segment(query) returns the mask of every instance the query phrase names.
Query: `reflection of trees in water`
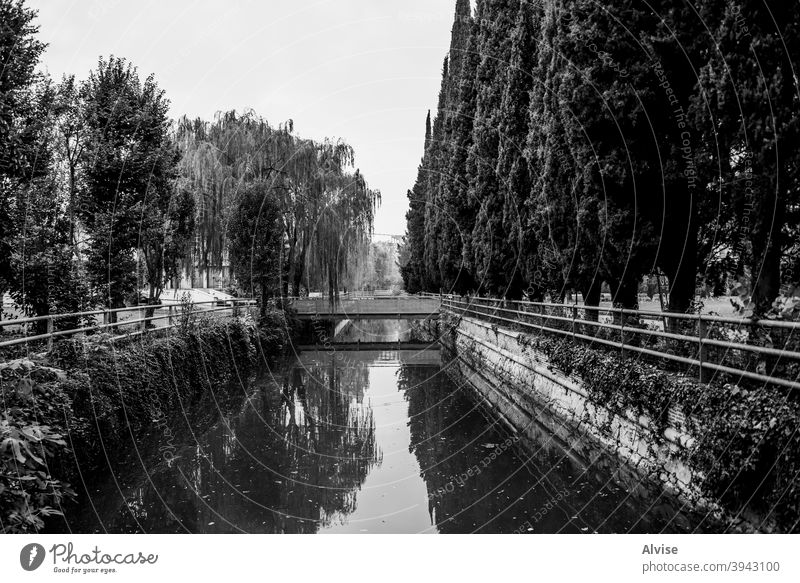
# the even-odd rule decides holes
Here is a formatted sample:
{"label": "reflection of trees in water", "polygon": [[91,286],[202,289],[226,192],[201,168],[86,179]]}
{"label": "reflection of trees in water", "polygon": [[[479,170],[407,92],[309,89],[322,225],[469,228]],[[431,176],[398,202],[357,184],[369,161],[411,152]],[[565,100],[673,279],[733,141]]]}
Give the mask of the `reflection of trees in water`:
{"label": "reflection of trees in water", "polygon": [[487,424],[484,418],[464,406],[465,402],[460,389],[453,384],[437,366],[402,365],[398,374],[398,385],[409,403],[409,421],[411,437],[411,450],[417,457],[428,492],[429,511],[440,532],[451,533],[470,532],[476,528],[473,523],[486,521],[485,507],[473,503],[486,492],[481,482],[486,482],[488,476],[473,478],[463,487],[453,483],[451,492],[446,491],[452,480],[477,462],[463,450]]}
{"label": "reflection of trees in water", "polygon": [[362,403],[369,370],[364,366],[337,368],[332,363],[305,368],[293,367],[276,383],[267,381],[236,415],[224,418],[200,439],[200,445],[180,447],[172,468],[161,462],[151,471],[153,486],[143,476],[129,494],[128,508],[117,508],[104,525],[112,532],[137,530],[136,520],[149,532],[205,531],[210,532],[316,532],[321,526],[343,518],[356,509],[356,494],[373,465],[380,462],[381,455],[377,449],[372,411]]}
{"label": "reflection of trees in water", "polygon": [[[645,499],[634,497],[616,483],[616,474],[621,468],[620,464],[597,463],[611,458],[606,455],[587,466],[570,457],[545,428],[539,425],[531,426],[528,436],[536,444],[527,452],[514,448],[504,451],[486,465],[481,462],[507,438],[505,430],[485,417],[482,409],[476,408],[471,386],[458,387],[438,367],[403,365],[399,371],[398,382],[409,403],[411,450],[417,457],[429,496],[429,510],[441,533],[481,532],[505,533],[532,528],[534,532],[543,533],[592,531],[609,532],[659,532],[666,527],[668,532],[689,530],[691,526],[675,505],[665,498]],[[476,475],[464,476],[473,467],[480,469]]]}

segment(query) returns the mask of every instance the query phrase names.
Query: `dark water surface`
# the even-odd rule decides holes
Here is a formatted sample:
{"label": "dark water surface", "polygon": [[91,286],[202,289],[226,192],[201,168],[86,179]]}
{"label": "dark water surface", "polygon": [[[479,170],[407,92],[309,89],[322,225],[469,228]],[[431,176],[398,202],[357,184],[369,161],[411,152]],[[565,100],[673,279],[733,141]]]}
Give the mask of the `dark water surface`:
{"label": "dark water surface", "polygon": [[114,476],[67,516],[68,529],[78,532],[426,533],[676,532],[697,530],[697,524],[659,496],[643,502],[615,482],[613,473],[580,461],[553,440],[544,438],[537,448],[522,447],[500,421],[482,407],[469,386],[457,386],[445,373],[437,351],[397,352],[308,353],[269,375],[249,391],[247,399],[200,434],[175,436],[175,460],[159,454],[157,442],[140,446],[148,451],[118,466]]}

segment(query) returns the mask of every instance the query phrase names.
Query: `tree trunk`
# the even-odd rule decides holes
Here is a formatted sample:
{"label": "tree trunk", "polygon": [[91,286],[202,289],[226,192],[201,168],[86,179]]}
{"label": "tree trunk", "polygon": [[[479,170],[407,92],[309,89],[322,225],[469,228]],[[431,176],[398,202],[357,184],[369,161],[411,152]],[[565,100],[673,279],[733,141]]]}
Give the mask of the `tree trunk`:
{"label": "tree trunk", "polygon": [[300,295],[300,289],[304,270],[305,260],[307,253],[307,245],[304,243],[301,248],[300,255],[299,255],[295,269],[293,284],[294,290],[295,295]]}
{"label": "tree trunk", "polygon": [[[612,286],[612,303],[614,308],[618,308],[634,310],[638,308],[638,280],[627,280],[619,282],[614,282]],[[615,312],[614,315],[614,324],[620,324],[622,320],[621,315]]]}
{"label": "tree trunk", "polygon": [[[776,185],[770,181],[766,187],[771,193],[762,200],[759,206],[752,237],[753,256],[751,265],[752,281],[752,300],[754,304],[754,316],[762,318],[769,312],[775,299],[779,296],[781,283],[780,268],[782,241],[781,231],[785,220],[785,207],[781,196],[775,192]],[[786,182],[778,182],[782,186]]]}
{"label": "tree trunk", "polygon": [[[160,299],[160,296],[164,288],[159,287],[151,283],[149,286],[149,294],[147,302],[148,306],[152,306],[157,305]],[[150,307],[145,310],[145,318],[150,318],[154,316],[155,308]],[[146,325],[147,328],[156,327],[152,322],[147,322]]]}
{"label": "tree trunk", "polygon": [[[595,277],[586,289],[582,291],[585,306],[594,307],[599,307],[602,295],[602,281]],[[599,313],[595,310],[585,310],[585,319],[591,321],[597,322],[599,318]]]}
{"label": "tree trunk", "polygon": [[693,220],[686,227],[686,231],[682,229],[672,237],[671,245],[675,245],[683,251],[661,266],[670,283],[668,292],[669,296],[668,310],[677,313],[687,313],[691,308],[695,297],[697,272],[698,228],[697,221]]}

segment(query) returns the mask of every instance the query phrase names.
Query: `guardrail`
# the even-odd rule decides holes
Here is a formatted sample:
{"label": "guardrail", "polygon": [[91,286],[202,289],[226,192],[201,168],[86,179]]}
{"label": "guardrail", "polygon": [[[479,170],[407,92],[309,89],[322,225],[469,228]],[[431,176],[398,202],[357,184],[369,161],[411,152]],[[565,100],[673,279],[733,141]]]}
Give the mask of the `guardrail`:
{"label": "guardrail", "polygon": [[[515,326],[602,345],[620,350],[621,354],[636,353],[649,358],[686,365],[696,370],[700,382],[709,382],[714,373],[722,373],[760,383],[776,385],[792,389],[800,389],[796,374],[792,373],[787,379],[780,376],[789,363],[800,363],[800,352],[784,348],[800,333],[800,321],[761,320],[694,314],[666,313],[624,309],[483,298],[462,299],[455,296],[443,296],[442,307],[456,314],[470,316],[507,326]],[[767,330],[768,334],[783,337],[783,349],[730,340],[723,337],[748,336],[757,329]],[[747,366],[730,366],[724,362],[743,358],[750,361]],[[754,363],[756,370],[748,370]]]}
{"label": "guardrail", "polygon": [[[187,312],[182,304],[163,304],[148,306],[137,306],[113,309],[105,309],[71,313],[59,314],[0,321],[0,330],[13,326],[24,326],[23,337],[0,341],[0,350],[14,346],[46,340],[48,352],[51,348],[55,339],[110,329],[117,329],[134,325],[137,329],[126,331],[112,338],[114,340],[131,337],[154,331],[163,331],[176,327],[180,323],[172,323],[175,319],[188,315],[209,314],[230,311],[234,316],[241,308],[257,305],[257,300],[237,298],[232,300],[221,300],[191,303],[191,311]],[[93,324],[65,330],[54,330],[56,320],[82,319],[103,316],[103,324]],[[113,316],[130,312],[138,312],[143,315],[149,312],[155,315],[128,320],[111,321]],[[28,335],[28,326],[35,323],[46,322],[47,333]],[[168,320],[165,326],[149,326],[154,322]],[[156,315],[155,312],[167,310],[166,314]],[[207,308],[202,306],[212,306]]]}

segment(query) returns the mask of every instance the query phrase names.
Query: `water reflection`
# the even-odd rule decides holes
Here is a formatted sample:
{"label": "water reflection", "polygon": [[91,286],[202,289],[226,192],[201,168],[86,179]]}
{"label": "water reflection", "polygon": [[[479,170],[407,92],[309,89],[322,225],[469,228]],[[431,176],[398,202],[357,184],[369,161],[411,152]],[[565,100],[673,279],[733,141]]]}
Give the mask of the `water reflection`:
{"label": "water reflection", "polygon": [[423,326],[424,320],[401,320],[373,319],[371,320],[349,320],[335,338],[336,342],[354,342],[358,341],[366,343],[375,342],[409,342],[414,343],[433,342],[433,338],[430,332]]}
{"label": "water reflection", "polygon": [[582,463],[543,431],[533,449],[511,443],[502,423],[479,406],[470,388],[456,385],[445,375],[437,352],[399,352],[309,353],[262,381],[234,413],[225,416],[200,436],[187,431],[173,463],[162,460],[154,443],[140,472],[130,470],[136,464],[121,464],[106,487],[81,509],[69,515],[69,526],[75,532],[251,532],[274,533],[358,532],[605,532],[687,530],[692,524],[671,505],[631,498],[615,479],[613,468]]}
{"label": "water reflection", "polygon": [[[398,385],[408,398],[412,448],[418,458],[427,488],[430,514],[437,530],[443,533],[489,533],[680,532],[691,530],[701,517],[689,518],[674,501],[640,494],[632,495],[630,483],[623,484],[620,478],[625,469],[616,459],[600,455],[590,462],[582,459],[539,426],[527,428],[524,447],[522,438],[507,431],[504,424],[480,405],[468,385],[457,386],[447,376],[428,367],[401,367]],[[534,445],[526,438],[535,435]]]}

